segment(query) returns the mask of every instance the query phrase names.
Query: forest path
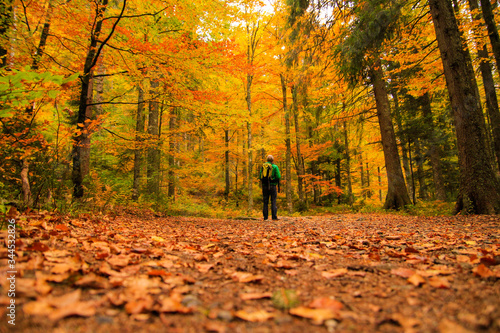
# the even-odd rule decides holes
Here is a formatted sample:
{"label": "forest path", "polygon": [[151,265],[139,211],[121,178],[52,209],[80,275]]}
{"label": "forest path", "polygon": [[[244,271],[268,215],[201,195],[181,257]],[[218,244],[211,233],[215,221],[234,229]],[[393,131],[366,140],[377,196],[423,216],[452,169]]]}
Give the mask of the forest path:
{"label": "forest path", "polygon": [[[498,216],[417,217],[388,214],[353,214],[310,217],[283,217],[279,221],[207,219],[190,217],[118,216],[85,216],[74,218],[46,213],[10,217],[16,220],[16,257],[9,263],[8,231],[3,230],[0,251],[1,261],[0,331],[48,332],[363,332],[498,332],[500,328],[500,223]],[[14,326],[9,308],[13,298],[8,295],[13,286],[15,290]],[[16,270],[15,281],[7,279],[11,270]]]}

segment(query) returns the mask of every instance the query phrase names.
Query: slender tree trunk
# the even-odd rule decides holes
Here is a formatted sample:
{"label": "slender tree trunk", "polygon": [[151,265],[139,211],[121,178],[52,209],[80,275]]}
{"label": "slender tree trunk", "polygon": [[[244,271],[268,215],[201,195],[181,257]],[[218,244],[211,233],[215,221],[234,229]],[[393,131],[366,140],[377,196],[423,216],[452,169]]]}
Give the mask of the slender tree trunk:
{"label": "slender tree trunk", "polygon": [[429,92],[426,92],[421,98],[422,111],[425,123],[429,125],[427,128],[429,129],[427,135],[429,141],[427,143],[429,151],[430,159],[431,167],[432,165],[433,180],[435,191],[436,199],[442,201],[446,201],[446,195],[444,182],[442,173],[440,151],[439,143],[437,142],[436,133],[434,129],[433,119],[432,115],[431,102]]}
{"label": "slender tree trunk", "polygon": [[[496,156],[498,169],[500,172],[500,113],[493,75],[486,44],[484,44],[479,40],[476,41],[480,62],[480,68],[482,76],[486,100],[486,108],[489,116],[492,135],[493,135],[494,151]],[[469,0],[469,4],[471,11],[476,10],[479,8],[477,0]],[[476,21],[480,21],[479,15],[476,15],[472,18]]]}
{"label": "slender tree trunk", "polygon": [[[251,120],[247,121],[247,137],[248,153],[247,174],[248,196],[248,211],[251,211],[253,207],[253,184],[252,177],[253,161],[252,138],[252,127]],[[250,120],[252,118],[252,87],[253,75],[247,74],[246,97],[247,107]]]}
{"label": "slender tree trunk", "polygon": [[419,138],[415,138],[415,160],[417,167],[417,177],[419,184],[419,195],[420,199],[424,200],[428,200],[428,195],[427,186],[425,182],[424,169],[424,164],[425,158],[423,154],[422,155],[421,143]]}
{"label": "slender tree trunk", "polygon": [[396,139],[390,113],[390,107],[386,87],[386,83],[383,79],[383,75],[380,60],[371,71],[371,80],[373,85],[376,102],[377,112],[380,128],[386,168],[388,181],[388,191],[383,209],[398,209],[403,208],[411,203],[407,190],[404,179],[401,166]]}
{"label": "slender tree trunk", "polygon": [[[345,153],[347,180],[347,203],[351,206],[354,202],[352,187],[352,183],[351,174],[350,164],[351,158],[349,145],[348,134],[347,122],[344,121],[344,135]],[[345,109],[345,102],[343,105],[343,109]]]}
{"label": "slender tree trunk", "polygon": [[494,173],[486,145],[484,118],[481,108],[479,95],[470,56],[466,50],[450,3],[446,0],[428,0],[439,47],[452,108],[452,112],[457,138],[457,143],[460,171],[460,188],[455,210],[456,212],[484,214],[492,214],[500,211],[500,187]]}
{"label": "slender tree trunk", "polygon": [[168,197],[175,201],[175,191],[176,187],[175,185],[176,177],[174,169],[175,169],[176,165],[175,152],[176,154],[176,145],[177,141],[175,132],[177,128],[177,110],[172,107],[169,122],[169,150],[168,163],[169,167],[168,172]]}
{"label": "slender tree trunk", "polygon": [[229,129],[224,129],[225,135],[225,190],[224,195],[226,202],[229,200],[230,186],[230,164],[229,148],[230,136]]}
{"label": "slender tree trunk", "polygon": [[292,85],[291,90],[293,103],[292,107],[292,111],[294,119],[295,135],[296,141],[296,150],[297,154],[296,159],[296,166],[298,181],[298,188],[299,202],[301,209],[305,209],[304,185],[304,181],[303,177],[305,173],[303,160],[301,152],[301,144],[299,122],[298,98],[297,93],[298,95],[297,87],[293,86]]}
{"label": "slender tree trunk", "polygon": [[134,174],[132,194],[132,198],[134,201],[138,200],[141,191],[142,183],[142,171],[144,163],[143,145],[145,128],[146,118],[144,103],[144,92],[141,86],[138,84],[138,101],[136,121],[136,130],[134,156]]}
{"label": "slender tree trunk", "polygon": [[160,130],[159,125],[159,111],[158,92],[157,90],[159,83],[155,78],[151,83],[151,100],[149,104],[148,131],[149,143],[147,151],[147,183],[148,193],[156,198],[158,197],[160,185],[160,160],[159,137]]}
{"label": "slender tree trunk", "polygon": [[398,132],[400,133],[399,138],[401,142],[402,161],[406,182],[408,189],[408,193],[413,193],[412,182],[412,176],[410,167],[409,162],[407,143],[408,141],[406,135],[404,134],[404,130],[403,126],[399,103],[399,97],[396,90],[393,88],[391,95],[393,96],[394,106],[394,114],[396,122]]}
{"label": "slender tree trunk", "polygon": [[72,172],[73,190],[73,198],[80,198],[84,195],[83,180],[88,169],[88,165],[86,159],[88,140],[88,132],[84,130],[84,126],[85,122],[88,118],[90,101],[89,98],[92,86],[92,69],[95,65],[95,61],[97,56],[97,48],[99,37],[101,33],[103,21],[103,16],[108,4],[108,0],[102,0],[97,11],[96,24],[93,32],[91,36],[90,45],[86,58],[83,73],[81,77],[81,83],[78,114],[77,119],[77,127],[79,134],[75,135],[73,139],[73,168]]}
{"label": "slender tree trunk", "polygon": [[280,74],[281,84],[282,89],[283,107],[284,112],[285,116],[285,128],[286,136],[285,140],[286,142],[285,165],[285,177],[286,195],[287,209],[289,214],[293,214],[292,188],[291,173],[291,137],[290,120],[290,116],[288,108],[287,97],[287,84],[286,79],[283,74]]}

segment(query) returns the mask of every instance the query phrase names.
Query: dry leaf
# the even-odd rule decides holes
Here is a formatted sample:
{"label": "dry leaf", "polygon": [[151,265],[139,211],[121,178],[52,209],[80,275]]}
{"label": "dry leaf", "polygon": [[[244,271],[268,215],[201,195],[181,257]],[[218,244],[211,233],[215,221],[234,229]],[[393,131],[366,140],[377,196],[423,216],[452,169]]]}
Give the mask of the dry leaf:
{"label": "dry leaf", "polygon": [[272,293],[270,292],[265,292],[263,293],[250,293],[240,294],[240,298],[243,300],[250,300],[266,298],[270,298],[272,297]]}
{"label": "dry leaf", "polygon": [[308,306],[311,308],[322,309],[329,309],[333,311],[339,311],[343,308],[343,304],[340,302],[331,298],[325,297],[320,297],[322,298],[317,298],[310,302]]}
{"label": "dry leaf", "polygon": [[249,312],[242,310],[235,312],[235,316],[243,320],[253,322],[263,322],[275,317],[275,314],[262,310],[258,310],[253,312]]}
{"label": "dry leaf", "polygon": [[345,268],[341,268],[339,269],[331,270],[329,271],[325,271],[321,273],[322,276],[328,279],[339,277],[340,277],[347,274],[348,272],[349,271]]}
{"label": "dry leaf", "polygon": [[326,320],[333,319],[338,319],[339,315],[334,311],[330,309],[313,309],[302,306],[298,306],[300,307],[293,308],[289,310],[289,313],[293,315],[314,320],[317,323],[321,323]]}
{"label": "dry leaf", "polygon": [[475,275],[483,278],[487,278],[493,276],[494,274],[492,270],[487,267],[483,264],[480,264],[472,270],[474,274]]}
{"label": "dry leaf", "polygon": [[196,269],[202,273],[208,273],[208,272],[212,267],[213,269],[214,264],[195,264]]}
{"label": "dry leaf", "polygon": [[448,280],[445,278],[436,276],[434,277],[429,278],[428,282],[432,287],[437,288],[447,289],[450,288],[450,284]]}
{"label": "dry leaf", "polygon": [[398,268],[396,269],[392,269],[391,272],[392,275],[396,275],[404,278],[408,278],[415,274],[415,271],[411,269],[405,268]]}
{"label": "dry leaf", "polygon": [[234,272],[231,276],[233,280],[244,283],[251,282],[261,281],[264,277],[265,276],[259,275],[254,275],[250,273],[246,272]]}
{"label": "dry leaf", "polygon": [[412,284],[418,287],[420,285],[425,283],[426,282],[424,278],[420,275],[418,274],[414,274],[408,278],[407,281]]}
{"label": "dry leaf", "polygon": [[48,317],[50,319],[56,321],[69,316],[78,316],[87,317],[94,316],[96,312],[96,303],[91,301],[89,302],[77,302],[70,305],[66,307],[62,307],[57,309],[51,313]]}

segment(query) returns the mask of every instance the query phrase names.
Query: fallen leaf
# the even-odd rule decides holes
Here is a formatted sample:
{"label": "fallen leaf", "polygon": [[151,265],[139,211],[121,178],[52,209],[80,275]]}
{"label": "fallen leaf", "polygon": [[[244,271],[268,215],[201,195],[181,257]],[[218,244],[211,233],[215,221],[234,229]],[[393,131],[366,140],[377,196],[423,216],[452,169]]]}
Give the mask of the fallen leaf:
{"label": "fallen leaf", "polygon": [[447,289],[450,288],[450,284],[448,280],[446,278],[434,276],[434,277],[429,278],[428,282],[432,287],[437,288]]}
{"label": "fallen leaf", "polygon": [[196,269],[202,273],[208,273],[208,272],[212,267],[213,269],[214,264],[197,264],[195,265]]}
{"label": "fallen leaf", "polygon": [[94,316],[96,312],[96,303],[92,301],[87,302],[79,302],[73,303],[69,306],[65,307],[61,307],[52,312],[48,317],[50,320],[56,321],[69,316],[76,316],[87,317]]}
{"label": "fallen leaf", "polygon": [[348,272],[349,271],[345,268],[341,268],[337,269],[328,271],[324,271],[320,274],[324,277],[328,279],[339,277],[340,277],[347,274]]}
{"label": "fallen leaf", "polygon": [[439,333],[471,333],[474,331],[471,331],[450,320],[445,318],[445,319],[441,320],[441,321],[438,327]]}
{"label": "fallen leaf", "polygon": [[293,308],[289,310],[289,313],[293,315],[314,320],[317,324],[322,323],[326,320],[333,319],[338,319],[339,315],[334,311],[330,309],[313,309],[302,306],[298,306],[300,307]]}
{"label": "fallen leaf", "polygon": [[235,316],[243,320],[253,322],[263,322],[275,317],[275,314],[262,310],[258,310],[253,312],[249,312],[242,310],[235,312]]}
{"label": "fallen leaf", "polygon": [[494,275],[493,271],[487,267],[483,264],[480,264],[472,270],[474,274],[474,275],[478,276],[482,278],[486,278],[490,277]]}
{"label": "fallen leaf", "polygon": [[311,308],[322,309],[329,309],[333,311],[339,311],[343,308],[343,304],[340,302],[334,299],[326,297],[320,297],[322,298],[317,298],[310,302],[308,306]]}
{"label": "fallen leaf", "polygon": [[415,271],[411,269],[405,268],[398,268],[396,269],[392,269],[391,272],[392,275],[396,275],[404,278],[408,278],[415,274]]}
{"label": "fallen leaf", "polygon": [[260,281],[265,277],[261,275],[254,275],[250,273],[246,272],[234,272],[231,276],[233,280],[243,283]]}
{"label": "fallen leaf", "polygon": [[265,292],[263,293],[250,293],[240,294],[240,298],[243,300],[250,300],[266,298],[270,298],[272,297],[272,293],[270,292]]}
{"label": "fallen leaf", "polygon": [[412,284],[418,287],[420,285],[425,283],[427,281],[420,275],[418,274],[414,274],[408,278],[407,281]]}

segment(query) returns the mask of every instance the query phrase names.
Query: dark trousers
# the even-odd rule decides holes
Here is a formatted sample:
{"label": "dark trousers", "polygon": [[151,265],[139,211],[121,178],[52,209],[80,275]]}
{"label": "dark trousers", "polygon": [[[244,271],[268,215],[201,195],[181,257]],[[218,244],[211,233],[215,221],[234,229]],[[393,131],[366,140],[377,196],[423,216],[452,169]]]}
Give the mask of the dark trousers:
{"label": "dark trousers", "polygon": [[277,189],[275,185],[262,184],[263,200],[263,216],[265,220],[268,219],[268,212],[269,198],[271,198],[271,207],[272,219],[277,219],[277,206],[276,202],[277,198]]}

